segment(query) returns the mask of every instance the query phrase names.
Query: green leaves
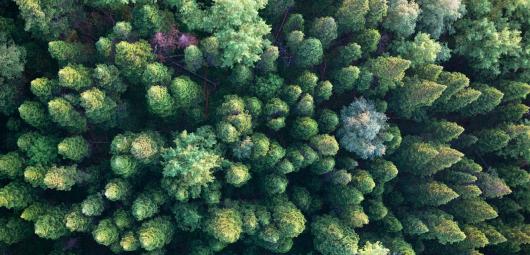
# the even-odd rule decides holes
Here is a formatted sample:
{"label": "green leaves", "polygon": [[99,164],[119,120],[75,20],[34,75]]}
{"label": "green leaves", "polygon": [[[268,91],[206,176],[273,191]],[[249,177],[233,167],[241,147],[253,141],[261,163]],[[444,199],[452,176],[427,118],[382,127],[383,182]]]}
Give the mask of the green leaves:
{"label": "green leaves", "polygon": [[61,191],[67,191],[71,190],[72,186],[74,186],[78,180],[78,171],[75,165],[73,166],[54,166],[49,169],[45,175],[44,179],[44,183],[47,187],[51,189],[55,189]]}
{"label": "green leaves", "polygon": [[169,217],[159,217],[143,223],[139,230],[139,239],[141,247],[148,251],[159,249],[168,244],[172,239],[173,231],[173,223],[169,219]]}
{"label": "green leaves", "polygon": [[24,208],[30,204],[33,200],[33,191],[29,185],[25,183],[17,181],[13,181],[4,186],[0,190],[0,207],[4,207],[8,209],[14,209],[19,210]]}
{"label": "green leaves", "polygon": [[323,48],[320,40],[313,38],[304,39],[297,48],[295,55],[295,62],[298,67],[303,68],[309,68],[313,66],[321,63],[323,55]]}
{"label": "green leaves", "polygon": [[76,110],[74,108],[70,102],[63,98],[55,98],[48,102],[48,109],[51,119],[55,122],[60,126],[74,133],[78,132],[82,132],[86,130],[87,126],[87,122],[85,117],[84,117]]}
{"label": "green leaves", "polygon": [[24,66],[26,62],[26,52],[25,48],[18,46],[12,42],[8,42],[4,41],[4,39],[0,37],[0,65],[2,68],[0,71],[0,77],[11,80],[9,79],[19,78],[24,70]]}
{"label": "green leaves", "polygon": [[122,69],[126,78],[134,84],[138,83],[138,79],[140,78],[148,63],[149,62],[154,60],[154,56],[152,53],[152,49],[146,41],[139,41],[132,43],[124,41],[115,44],[115,62],[118,67]]}
{"label": "green leaves", "polygon": [[203,101],[202,91],[201,87],[195,82],[186,76],[181,76],[174,79],[170,85],[170,89],[175,99],[175,102],[178,107],[187,108],[198,104]]}
{"label": "green leaves", "polygon": [[220,241],[226,243],[232,243],[236,242],[239,238],[242,231],[242,223],[240,213],[233,209],[218,209],[211,212],[209,217],[206,222],[206,231],[215,238]]}
{"label": "green leaves", "polygon": [[270,32],[270,28],[258,15],[258,11],[264,8],[266,3],[260,0],[251,0],[237,1],[233,0],[217,1],[210,7],[206,9],[202,9],[200,5],[194,0],[188,0],[184,1],[176,1],[173,3],[178,10],[180,14],[178,18],[191,29],[210,33],[218,42],[218,48],[221,52],[220,59],[220,63],[214,64],[223,68],[232,68],[238,64],[249,66],[253,66],[259,59],[267,43],[264,37]]}
{"label": "green leaves", "polygon": [[89,146],[87,142],[83,137],[79,136],[72,137],[66,138],[58,144],[58,153],[71,160],[75,161],[79,161],[88,156],[89,156]]}
{"label": "green leaves", "polygon": [[[124,253],[153,254],[321,254],[325,255],[452,254],[476,254],[482,252],[510,255],[528,253],[530,197],[528,166],[530,158],[530,126],[527,121],[530,68],[530,37],[523,32],[530,26],[526,1],[446,0],[343,0],[339,1],[263,0],[119,0],[70,1],[60,0],[17,0],[0,4],[0,80],[0,205],[0,250],[22,255],[36,250],[44,254]],[[94,252],[85,250],[95,242],[100,244]]]}
{"label": "green leaves", "polygon": [[318,251],[325,255],[340,254],[353,254],[357,253],[359,237],[352,229],[341,224],[337,218],[329,215],[325,215],[317,218],[311,225],[311,230],[315,247]]}
{"label": "green leaves", "polygon": [[413,1],[403,0],[394,0],[390,2],[388,10],[388,14],[383,23],[383,26],[387,29],[393,32],[397,35],[403,37],[407,37],[414,33],[416,25],[417,19],[421,11],[418,4]]}
{"label": "green leaves", "polygon": [[167,183],[171,183],[181,192],[185,192],[180,200],[184,200],[188,198],[188,191],[192,191],[199,192],[213,182],[214,178],[213,173],[216,169],[220,167],[222,158],[218,150],[216,138],[212,127],[208,126],[200,127],[195,133],[188,133],[184,131],[175,137],[174,143],[174,147],[164,150],[162,154],[163,175]]}

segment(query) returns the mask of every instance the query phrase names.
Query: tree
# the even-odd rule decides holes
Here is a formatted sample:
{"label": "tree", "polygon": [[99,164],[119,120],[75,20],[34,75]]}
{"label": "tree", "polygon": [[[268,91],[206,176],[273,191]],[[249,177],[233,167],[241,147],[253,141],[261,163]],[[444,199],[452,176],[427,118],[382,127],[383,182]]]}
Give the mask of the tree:
{"label": "tree", "polygon": [[368,170],[371,175],[376,181],[384,183],[389,181],[397,176],[398,172],[398,170],[396,166],[390,161],[389,161],[382,159],[375,159],[368,165]]}
{"label": "tree", "polygon": [[385,149],[383,134],[388,126],[386,123],[387,117],[382,113],[376,111],[373,104],[363,98],[354,100],[348,107],[344,107],[341,111],[341,126],[337,131],[337,135],[339,139],[341,146],[347,150],[354,153],[361,158],[366,159],[384,155]]}
{"label": "tree", "polygon": [[21,155],[16,152],[10,152],[8,153],[0,156],[0,177],[5,178],[15,179],[15,178],[20,176],[22,173],[24,165],[24,160],[21,156]]}
{"label": "tree", "polygon": [[292,238],[299,236],[305,229],[306,220],[302,212],[291,203],[286,201],[279,201],[272,209],[272,217],[281,235],[285,237]]}
{"label": "tree", "polygon": [[130,148],[130,152],[132,156],[141,162],[146,163],[152,162],[156,158],[159,156],[160,150],[162,145],[160,140],[158,136],[159,134],[155,132],[143,132],[136,135],[134,139],[131,142]]}
{"label": "tree", "polygon": [[125,177],[129,177],[134,175],[137,172],[138,168],[138,161],[132,157],[127,155],[120,155],[116,156],[111,157],[111,170],[112,170],[114,174]]}
{"label": "tree", "polygon": [[502,92],[495,88],[484,84],[474,84],[473,88],[475,88],[480,92],[480,96],[474,101],[470,103],[460,111],[464,116],[474,116],[480,114],[484,114],[493,110],[496,106],[500,104],[503,97],[504,96]]}
{"label": "tree", "polygon": [[81,65],[69,65],[59,70],[58,75],[58,84],[63,87],[68,89],[72,89],[78,91],[88,88],[92,83],[91,78],[91,74],[89,69]]}
{"label": "tree", "polygon": [[395,51],[402,57],[411,61],[411,66],[416,67],[427,64],[431,64],[435,63],[439,56],[442,51],[442,45],[435,41],[430,38],[429,34],[422,33],[418,33],[415,37],[413,42],[408,41],[404,42],[398,42],[395,47],[396,47]]}
{"label": "tree", "polygon": [[451,72],[441,72],[438,78],[438,83],[447,86],[440,97],[435,101],[433,105],[434,111],[438,112],[442,112],[446,113],[458,111],[476,100],[480,97],[482,93],[478,90],[469,87],[470,82],[468,77],[461,73]]}
{"label": "tree", "polygon": [[30,186],[23,182],[17,181],[13,181],[0,188],[0,207],[4,207],[8,209],[12,209],[19,210],[24,208],[28,206],[33,200],[33,192]]}
{"label": "tree", "polygon": [[87,129],[87,123],[86,118],[81,115],[77,110],[75,110],[71,103],[64,98],[60,97],[52,100],[48,102],[48,111],[52,120],[62,127],[72,132],[81,132]]}
{"label": "tree", "polygon": [[9,84],[4,83],[4,79],[0,76],[0,112],[4,115],[8,115],[16,111],[17,107],[21,98],[21,92],[20,88],[17,84],[13,83],[7,83]]}
{"label": "tree", "polygon": [[95,241],[102,245],[109,246],[119,240],[119,231],[117,227],[112,221],[111,219],[104,219],[100,221],[92,232],[93,237]]}
{"label": "tree", "polygon": [[211,211],[205,223],[205,231],[219,241],[226,243],[233,243],[237,241],[240,237],[242,230],[242,222],[240,213],[236,210],[229,208],[219,208]]}
{"label": "tree", "polygon": [[476,197],[475,198],[461,199],[455,200],[451,203],[449,207],[451,208],[449,211],[458,218],[462,220],[467,223],[478,223],[487,220],[492,219],[497,217],[498,215],[497,211],[490,205],[485,201],[480,198]]}
{"label": "tree", "polygon": [[143,70],[142,81],[145,86],[148,87],[152,85],[165,85],[170,83],[171,79],[171,73],[167,66],[164,65],[157,62],[153,63],[150,63],[147,65],[145,70]]}
{"label": "tree", "polygon": [[41,129],[47,127],[48,127],[49,117],[47,113],[46,108],[41,103],[34,101],[24,101],[18,108],[19,114],[21,118],[27,123],[34,127]]}
{"label": "tree", "polygon": [[119,71],[117,67],[113,65],[101,64],[97,64],[93,71],[93,79],[97,87],[102,88],[105,92],[113,94],[117,93],[120,94],[126,90],[127,86],[122,80],[119,76]]}
{"label": "tree", "polygon": [[507,102],[518,101],[523,99],[527,97],[527,96],[530,92],[530,85],[526,83],[513,81],[506,81],[503,85],[499,87],[499,88],[504,95],[502,99],[503,102]]}
{"label": "tree", "polygon": [[130,194],[131,190],[131,183],[130,183],[124,179],[122,179],[116,178],[107,183],[105,187],[104,195],[108,200],[113,201],[124,200],[128,198]]}
{"label": "tree", "polygon": [[276,130],[282,129],[286,125],[285,121],[287,116],[289,112],[289,106],[285,102],[278,98],[273,98],[265,104],[264,108],[263,113],[267,120],[267,126],[273,130],[278,131]]}
{"label": "tree", "polygon": [[146,96],[148,105],[151,112],[162,117],[168,117],[173,115],[176,113],[175,108],[175,102],[173,97],[171,96],[167,87],[155,85],[150,87],[147,92]]}
{"label": "tree", "polygon": [[352,229],[340,223],[339,219],[329,215],[325,215],[317,218],[311,225],[311,230],[315,247],[318,251],[325,255],[340,254],[357,254],[358,246],[359,237]]}
{"label": "tree", "polygon": [[294,106],[294,113],[295,113],[300,116],[309,116],[313,115],[314,110],[315,106],[313,97],[309,94],[303,94],[300,98],[298,102]]}
{"label": "tree", "polygon": [[21,14],[25,21],[25,30],[45,39],[56,39],[61,34],[65,34],[71,29],[70,26],[75,16],[80,14],[80,8],[81,6],[74,2],[61,0],[62,1],[52,1],[48,0],[42,1],[37,1],[29,0],[31,1],[18,0],[14,2],[17,4]]}
{"label": "tree", "polygon": [[159,249],[163,247],[171,241],[173,234],[174,230],[174,226],[168,217],[159,217],[150,220],[142,224],[139,230],[139,234],[138,234],[141,247],[148,251]]}
{"label": "tree", "polygon": [[441,1],[425,0],[421,0],[417,2],[421,5],[422,12],[419,19],[418,25],[420,29],[427,32],[432,35],[433,38],[439,38],[443,33],[448,32],[452,32],[453,28],[453,23],[457,20],[463,16],[464,6],[461,0],[445,0]]}
{"label": "tree", "polygon": [[264,177],[263,178],[262,190],[267,194],[270,195],[281,194],[285,192],[288,185],[288,179],[283,175],[275,174],[271,174]]}
{"label": "tree", "polygon": [[297,48],[294,56],[294,60],[297,66],[301,68],[308,68],[321,63],[323,54],[323,49],[322,44],[319,39],[313,38],[309,38],[303,40]]}
{"label": "tree", "polygon": [[6,42],[0,36],[0,65],[2,66],[2,70],[0,70],[0,77],[9,80],[19,78],[22,74],[24,70],[24,66],[26,62],[26,51],[24,47],[18,46],[12,42]]}
{"label": "tree", "polygon": [[470,225],[467,225],[462,229],[466,236],[466,239],[462,242],[457,245],[460,247],[466,249],[472,249],[483,248],[489,243],[487,238],[485,234],[481,232],[478,228],[475,227]]}
{"label": "tree", "polygon": [[487,198],[495,198],[502,197],[513,192],[502,179],[496,176],[486,173],[476,173],[478,179],[477,180],[477,184],[482,192],[483,195]]}
{"label": "tree", "polygon": [[354,88],[356,80],[358,79],[360,74],[360,70],[358,67],[352,66],[348,66],[338,70],[333,74],[334,90],[335,93],[340,94],[351,91]]}
{"label": "tree", "polygon": [[149,44],[145,41],[140,41],[130,43],[126,41],[121,41],[115,45],[115,62],[118,67],[123,70],[125,76],[131,83],[136,84],[140,77],[149,62],[154,60],[154,56],[151,48]]}
{"label": "tree", "polygon": [[14,217],[5,218],[1,218],[0,221],[3,224],[0,224],[0,241],[7,245],[11,245],[21,241],[31,235],[31,225],[30,225],[22,220]]}
{"label": "tree", "polygon": [[313,136],[309,141],[311,145],[320,155],[325,156],[331,156],[336,155],[339,149],[339,146],[334,136],[332,136],[327,134],[323,134],[321,135]]}
{"label": "tree", "polygon": [[397,160],[395,160],[397,167],[403,171],[409,172],[415,175],[424,176],[428,176],[438,172],[451,166],[458,162],[462,159],[463,155],[462,153],[447,146],[427,143],[422,141],[418,137],[406,136],[398,151],[392,156]]}
{"label": "tree", "polygon": [[124,233],[119,243],[121,247],[124,251],[134,251],[141,247],[138,239],[132,231],[131,231]]}
{"label": "tree", "polygon": [[218,41],[218,49],[221,50],[221,63],[218,65],[224,68],[231,68],[237,64],[251,66],[258,61],[261,54],[268,41],[262,38],[270,32],[270,28],[258,15],[258,11],[265,7],[266,2],[253,0],[237,1],[232,0],[226,1],[216,1],[212,6],[207,9],[202,9],[195,0],[188,0],[184,1],[172,1],[171,4],[175,6],[180,12],[180,18],[186,26],[193,30],[203,31],[212,34]]}
{"label": "tree", "polygon": [[136,197],[133,202],[131,208],[132,215],[137,221],[141,221],[149,218],[155,215],[159,212],[160,208],[167,200],[167,196],[162,189],[156,187],[148,186],[145,190]]}
{"label": "tree", "polygon": [[35,234],[40,237],[47,239],[56,240],[68,234],[68,230],[65,225],[64,220],[65,212],[63,212],[64,208],[56,207],[48,208],[46,210],[42,215],[38,216],[34,223]]}
{"label": "tree", "polygon": [[250,133],[252,128],[252,119],[251,112],[261,112],[261,102],[247,97],[246,100],[236,95],[226,95],[221,105],[217,110],[217,114],[220,121],[217,126],[217,135],[223,142],[235,142],[239,137]]}
{"label": "tree", "polygon": [[335,14],[336,15],[340,30],[344,32],[356,31],[361,30],[364,26],[366,21],[365,16],[369,10],[369,0],[342,0],[340,6]]}
{"label": "tree", "polygon": [[17,144],[18,148],[26,155],[26,162],[31,165],[36,164],[48,165],[55,162],[58,153],[57,149],[57,145],[58,141],[54,137],[50,136],[45,136],[35,132],[29,132],[25,133],[18,137]]}
{"label": "tree", "polygon": [[359,255],[386,255],[390,253],[390,250],[386,248],[379,242],[372,243],[368,241],[365,244],[358,252]]}
{"label": "tree", "polygon": [[433,120],[428,124],[426,125],[422,132],[431,139],[439,141],[443,143],[446,143],[458,138],[464,131],[464,128],[456,123],[443,120],[439,121]]}
{"label": "tree", "polygon": [[353,186],[358,189],[361,193],[366,194],[372,192],[376,185],[370,173],[364,170],[360,170],[355,172],[351,178]]}
{"label": "tree", "polygon": [[332,60],[331,60],[334,65],[339,66],[345,66],[349,65],[353,62],[358,60],[362,55],[364,49],[362,49],[360,45],[354,42],[347,45],[339,47],[337,53]]}
{"label": "tree", "polygon": [[168,192],[176,191],[184,194],[177,200],[186,200],[189,198],[194,198],[198,195],[193,192],[199,192],[210,184],[214,179],[213,173],[216,168],[220,167],[222,158],[219,154],[216,137],[212,127],[206,126],[196,130],[193,134],[184,131],[176,136],[174,142],[174,147],[167,149],[162,152],[162,163],[163,169],[162,173],[166,181],[172,185]]}
{"label": "tree", "polygon": [[175,77],[171,83],[169,87],[171,93],[175,100],[176,106],[180,108],[188,108],[194,105],[201,103],[203,99],[202,95],[202,90],[200,86],[194,81],[190,78],[186,76]]}
{"label": "tree", "polygon": [[407,37],[414,33],[416,26],[416,24],[420,11],[419,5],[413,1],[405,0],[391,0],[389,6],[387,15],[383,24],[384,27],[402,37]]}
{"label": "tree", "polygon": [[33,94],[38,97],[41,102],[46,102],[53,97],[54,92],[57,90],[57,85],[55,81],[47,79],[48,78],[38,78],[31,81],[30,85],[30,89]]}
{"label": "tree", "polygon": [[331,42],[337,38],[337,25],[333,17],[323,17],[316,19],[313,23],[311,27],[308,35],[315,38],[319,39],[321,43],[323,48],[328,48]]}
{"label": "tree", "polygon": [[139,34],[141,36],[147,37],[154,33],[159,31],[162,29],[163,21],[163,16],[159,9],[155,5],[145,4],[146,5],[141,5],[137,7],[133,10],[132,25]]}
{"label": "tree", "polygon": [[256,69],[262,73],[274,72],[277,71],[277,66],[276,62],[279,56],[279,51],[278,47],[274,46],[268,46],[261,55],[259,60],[256,65]]}
{"label": "tree", "polygon": [[367,64],[368,69],[373,75],[379,79],[379,86],[380,93],[384,94],[390,89],[396,88],[398,83],[403,79],[405,75],[405,71],[410,67],[411,62],[407,60],[397,57],[384,57],[382,56],[375,59],[371,59]]}
{"label": "tree", "polygon": [[507,145],[510,138],[508,134],[506,134],[503,130],[497,129],[484,129],[479,131],[475,134],[478,139],[477,144],[479,146],[478,149],[481,153],[487,153],[497,151],[501,149]]}
{"label": "tree", "polygon": [[307,140],[318,133],[318,123],[314,119],[307,117],[300,117],[302,118],[298,118],[293,122],[291,130],[291,136],[292,136],[296,139]]}
{"label": "tree", "polygon": [[86,216],[99,216],[103,213],[104,209],[104,202],[105,202],[102,196],[98,194],[93,194],[95,195],[90,195],[81,202],[81,212]]}
{"label": "tree", "polygon": [[464,240],[466,237],[465,233],[462,231],[451,215],[437,209],[426,210],[418,215],[427,226],[429,230],[428,236],[432,238],[436,238],[440,244],[447,244],[456,243]]}
{"label": "tree", "polygon": [[88,232],[89,228],[92,223],[91,219],[88,217],[82,214],[80,206],[75,206],[66,214],[65,219],[65,224],[69,231],[86,232]]}
{"label": "tree", "polygon": [[184,50],[186,67],[190,70],[190,71],[195,72],[202,67],[203,63],[203,55],[201,51],[198,47],[194,45],[190,45]]}
{"label": "tree", "polygon": [[62,41],[61,39],[57,41],[50,41],[48,44],[48,50],[51,56],[55,59],[62,65],[66,65],[70,63],[75,64],[84,64],[90,60],[89,53],[93,50],[80,43]]}
{"label": "tree", "polygon": [[404,191],[410,199],[412,203],[422,206],[438,206],[446,204],[459,196],[458,194],[445,184],[436,181],[427,182],[418,184],[413,184],[405,188]]}
{"label": "tree", "polygon": [[61,191],[69,191],[76,184],[78,175],[78,169],[74,166],[53,166],[46,173],[43,181],[47,188],[54,189]]}
{"label": "tree", "polygon": [[106,122],[111,122],[115,116],[115,110],[117,106],[116,102],[106,95],[106,93],[96,88],[93,88],[80,94],[80,101],[81,106],[85,109],[85,114],[88,119],[89,120],[96,124]]}
{"label": "tree", "polygon": [[417,118],[421,118],[418,113],[424,107],[428,107],[432,105],[436,99],[438,99],[446,88],[446,86],[431,81],[415,79],[406,79],[404,86],[396,90],[393,94],[390,104],[392,108],[396,109],[396,113],[406,118],[413,118],[414,115]]}
{"label": "tree", "polygon": [[89,146],[87,142],[83,137],[79,136],[70,137],[66,138],[58,144],[58,153],[64,157],[71,160],[76,161],[80,161],[84,158],[89,156]]}
{"label": "tree", "polygon": [[365,57],[369,56],[369,55],[377,50],[382,37],[380,32],[376,29],[365,29],[367,30],[360,31],[360,32],[355,38],[355,42],[359,44],[363,50],[362,55]]}
{"label": "tree", "polygon": [[320,132],[325,133],[330,133],[334,131],[338,127],[339,123],[339,118],[336,113],[328,109],[324,109],[319,115],[319,117],[317,121]]}
{"label": "tree", "polygon": [[506,27],[500,30],[495,27],[495,23],[490,20],[484,18],[475,20],[467,19],[463,19],[457,23],[456,27],[459,33],[455,38],[457,45],[455,52],[468,58],[471,63],[472,68],[476,71],[481,73],[495,76],[501,73],[499,65],[502,57],[516,56],[521,48],[521,32],[516,30],[511,30]]}
{"label": "tree", "polygon": [[366,21],[367,27],[375,27],[381,23],[384,17],[386,17],[388,12],[388,4],[386,0],[369,0],[369,10],[366,16]]}
{"label": "tree", "polygon": [[230,166],[230,167],[227,171],[225,176],[227,182],[235,186],[236,187],[240,187],[248,182],[248,181],[251,177],[250,172],[249,174],[249,169],[246,165],[238,163],[239,164],[234,164]]}
{"label": "tree", "polygon": [[504,129],[510,137],[510,143],[509,141],[510,146],[505,147],[499,152],[496,153],[506,158],[511,158],[515,159],[520,158],[526,159],[530,158],[530,155],[527,150],[523,149],[530,143],[530,128],[526,125],[510,125],[504,128]]}

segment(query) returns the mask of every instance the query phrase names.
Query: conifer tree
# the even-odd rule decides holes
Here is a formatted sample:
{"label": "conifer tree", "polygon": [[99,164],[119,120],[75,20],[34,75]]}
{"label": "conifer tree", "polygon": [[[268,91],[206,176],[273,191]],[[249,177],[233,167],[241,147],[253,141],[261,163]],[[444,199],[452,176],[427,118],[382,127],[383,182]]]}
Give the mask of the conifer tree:
{"label": "conifer tree", "polygon": [[0,254],[111,254],[312,254],[335,255],[444,254],[467,255],[492,254],[530,254],[530,195],[528,165],[530,158],[530,133],[528,100],[530,75],[530,6],[525,1],[449,0],[333,0],[312,1],[290,0],[154,0],[16,0],[0,2],[0,224]]}

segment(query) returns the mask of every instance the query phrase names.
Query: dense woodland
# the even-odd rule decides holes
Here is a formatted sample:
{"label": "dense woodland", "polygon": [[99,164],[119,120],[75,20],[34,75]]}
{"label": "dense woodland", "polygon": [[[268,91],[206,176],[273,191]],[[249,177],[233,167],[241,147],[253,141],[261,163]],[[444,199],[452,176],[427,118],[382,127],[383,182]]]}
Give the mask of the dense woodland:
{"label": "dense woodland", "polygon": [[528,120],[530,84],[530,1],[524,0],[108,0],[0,0],[0,255],[43,254],[59,255],[132,254],[249,255],[274,254],[315,255],[494,255],[530,254],[530,124]]}

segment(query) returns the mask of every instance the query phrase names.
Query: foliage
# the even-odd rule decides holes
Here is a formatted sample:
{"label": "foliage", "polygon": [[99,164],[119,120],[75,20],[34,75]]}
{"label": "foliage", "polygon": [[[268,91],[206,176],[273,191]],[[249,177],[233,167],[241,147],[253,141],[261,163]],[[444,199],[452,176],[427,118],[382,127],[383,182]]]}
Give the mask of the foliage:
{"label": "foliage", "polygon": [[524,0],[333,0],[312,1],[290,0],[16,0],[0,2],[0,249],[0,254],[316,254],[331,255],[448,254],[463,255],[496,254],[530,254],[530,173],[530,123],[528,119],[530,86],[530,5]]}
{"label": "foliage", "polygon": [[231,68],[238,64],[247,65],[251,66],[260,59],[259,57],[268,43],[263,37],[270,31],[270,27],[258,16],[258,11],[266,6],[266,1],[258,0],[246,0],[242,2],[233,0],[219,1],[215,1],[211,7],[204,9],[194,0],[186,0],[182,1],[169,1],[178,11],[178,17],[187,26],[192,30],[206,32],[211,34],[218,44],[217,48],[221,51],[220,61],[219,65],[222,67]]}
{"label": "foliage", "polygon": [[359,157],[365,159],[381,156],[385,154],[385,133],[387,126],[386,122],[387,118],[384,114],[376,111],[373,104],[363,98],[360,98],[351,103],[349,106],[345,107],[341,110],[341,125],[337,132],[341,146],[346,150],[354,153]]}
{"label": "foliage", "polygon": [[420,13],[420,9],[418,4],[413,1],[405,0],[391,0],[389,4],[388,13],[383,24],[386,29],[395,33],[399,36],[403,37],[407,37],[414,33],[416,26],[417,19]]}

